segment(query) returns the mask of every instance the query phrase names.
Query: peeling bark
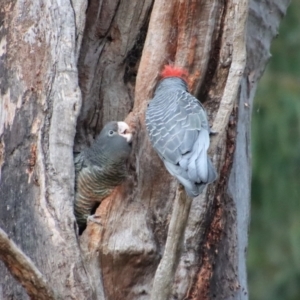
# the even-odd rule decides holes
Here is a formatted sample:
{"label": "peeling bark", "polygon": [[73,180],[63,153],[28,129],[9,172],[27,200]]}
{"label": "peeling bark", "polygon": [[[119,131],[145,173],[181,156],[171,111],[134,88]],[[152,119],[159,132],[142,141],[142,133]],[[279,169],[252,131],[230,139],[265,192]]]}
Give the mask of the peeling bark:
{"label": "peeling bark", "polygon": [[31,299],[40,299],[42,300],[47,299],[52,300],[57,299],[51,287],[47,283],[46,279],[44,277],[29,258],[13,243],[3,231],[4,230],[0,229],[0,257],[16,279],[19,281],[26,290]]}
{"label": "peeling bark", "polygon": [[[245,265],[249,216],[251,166],[250,135],[251,110],[257,83],[269,58],[270,44],[288,5],[288,0],[257,2],[248,0],[206,1],[156,0],[131,1],[119,0],[63,1],[59,3],[42,0],[37,2],[2,0],[0,11],[0,225],[28,257],[62,299],[203,299],[248,299],[247,280]],[[178,182],[170,176],[151,146],[145,130],[144,114],[163,65],[170,62],[185,68],[190,72],[189,88],[206,107],[213,130],[218,133],[211,138],[210,153],[218,169],[219,179],[198,197],[191,200],[178,190]],[[98,207],[96,212],[102,224],[89,222],[86,230],[81,237],[77,236],[73,211],[74,183],[73,148],[79,152],[96,136],[107,121],[125,119],[135,130],[128,180]],[[0,299],[28,299],[24,291],[1,265],[0,272]],[[185,214],[179,210],[185,207]]]}

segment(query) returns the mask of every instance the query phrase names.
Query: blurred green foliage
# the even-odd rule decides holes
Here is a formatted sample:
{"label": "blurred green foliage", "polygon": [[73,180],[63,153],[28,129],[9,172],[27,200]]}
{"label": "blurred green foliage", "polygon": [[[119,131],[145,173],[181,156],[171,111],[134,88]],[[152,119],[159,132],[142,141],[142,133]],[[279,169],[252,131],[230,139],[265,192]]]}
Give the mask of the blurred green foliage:
{"label": "blurred green foliage", "polygon": [[273,56],[259,85],[254,103],[252,133],[253,155],[252,208],[248,255],[248,272],[250,300],[300,300],[300,294],[300,0],[293,0],[281,25],[278,38],[273,41],[271,52]]}

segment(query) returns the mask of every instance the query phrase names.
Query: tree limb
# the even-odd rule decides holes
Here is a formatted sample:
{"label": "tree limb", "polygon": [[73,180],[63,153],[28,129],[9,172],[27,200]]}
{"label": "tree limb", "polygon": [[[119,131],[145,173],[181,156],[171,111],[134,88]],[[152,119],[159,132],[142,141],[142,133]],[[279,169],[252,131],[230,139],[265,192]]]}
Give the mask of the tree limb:
{"label": "tree limb", "polygon": [[52,300],[59,299],[54,293],[52,289],[48,286],[47,281],[44,277],[36,267],[29,257],[27,257],[7,235],[0,227],[0,258],[4,263],[13,276],[20,282],[22,286],[26,289],[27,293],[31,299],[48,300]]}
{"label": "tree limb", "polygon": [[154,280],[153,287],[151,295],[151,300],[164,300],[169,299],[169,296],[174,276],[177,266],[179,260],[181,247],[185,229],[187,222],[192,201],[192,198],[186,196],[185,192],[182,186],[183,185],[179,185],[173,208],[171,219],[169,226],[168,234],[165,248],[163,256],[160,262],[155,275]]}
{"label": "tree limb", "polygon": [[212,137],[210,148],[212,153],[216,153],[217,147],[220,142],[224,137],[230,116],[237,98],[240,85],[244,72],[246,64],[246,29],[249,5],[248,0],[238,1],[233,1],[234,9],[234,19],[233,21],[235,28],[232,45],[232,61],[227,80],[222,99],[214,121],[212,130],[219,133],[214,137]]}

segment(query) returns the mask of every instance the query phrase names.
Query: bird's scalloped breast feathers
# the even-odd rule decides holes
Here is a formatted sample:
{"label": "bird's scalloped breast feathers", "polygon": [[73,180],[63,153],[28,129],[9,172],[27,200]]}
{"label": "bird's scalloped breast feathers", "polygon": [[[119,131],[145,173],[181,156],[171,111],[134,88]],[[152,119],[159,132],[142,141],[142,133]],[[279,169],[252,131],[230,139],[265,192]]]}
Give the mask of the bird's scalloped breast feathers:
{"label": "bird's scalloped breast feathers", "polygon": [[170,65],[165,65],[164,68],[160,74],[162,78],[162,79],[170,77],[178,77],[182,79],[187,82],[188,78],[188,73],[185,69],[177,67]]}

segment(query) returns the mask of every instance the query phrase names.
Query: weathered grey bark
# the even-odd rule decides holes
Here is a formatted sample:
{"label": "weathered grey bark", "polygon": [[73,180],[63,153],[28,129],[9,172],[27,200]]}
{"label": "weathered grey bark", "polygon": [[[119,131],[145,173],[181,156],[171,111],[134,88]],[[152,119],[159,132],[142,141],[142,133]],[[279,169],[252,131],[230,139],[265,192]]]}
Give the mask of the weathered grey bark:
{"label": "weathered grey bark", "polygon": [[[62,299],[90,299],[92,294],[82,261],[74,228],[74,220],[72,204],[74,193],[74,171],[72,151],[77,118],[81,105],[81,95],[78,83],[78,78],[76,52],[81,41],[80,36],[76,34],[84,29],[75,27],[75,12],[70,1],[53,2],[47,1],[17,1],[3,0],[1,4],[1,82],[0,137],[1,150],[0,225],[8,235],[30,258]],[[0,281],[3,299],[27,299],[25,292],[7,273],[5,267],[1,263],[0,274]],[[78,6],[85,1],[77,1]]]}
{"label": "weathered grey bark", "polygon": [[[0,81],[1,92],[0,113],[0,225],[34,263],[62,299],[149,299],[163,290],[173,299],[248,299],[245,262],[249,213],[251,165],[250,136],[251,109],[257,83],[269,58],[270,44],[288,5],[288,0],[258,2],[245,0],[211,1],[145,0],[141,1],[107,0],[73,1],[50,2],[46,0],[26,2],[2,0],[0,11]],[[162,66],[170,61],[187,68],[192,75],[190,83],[191,91],[203,101],[217,135],[213,137],[210,152],[219,171],[219,180],[193,201],[183,237],[180,230],[174,234],[175,227],[182,228],[176,223],[171,215],[178,184],[167,172],[151,147],[145,130],[144,113]],[[77,123],[75,150],[80,150],[99,132],[106,121],[126,119],[136,130],[128,180],[100,205],[96,213],[101,216],[102,226],[91,222],[82,236],[77,239],[72,206],[74,191],[73,142]],[[0,299],[26,299],[24,291],[0,264]],[[165,250],[172,249],[170,242],[165,245],[169,228],[168,241],[174,241],[173,260],[157,269]],[[157,284],[159,275],[170,274],[165,283]],[[177,203],[178,208],[186,196],[182,195]]]}
{"label": "weathered grey bark", "polygon": [[12,274],[22,285],[26,290],[31,299],[50,300],[56,299],[55,294],[51,286],[47,284],[47,280],[45,278],[35,266],[31,260],[11,241],[2,229],[0,229],[0,258],[5,264]]}

